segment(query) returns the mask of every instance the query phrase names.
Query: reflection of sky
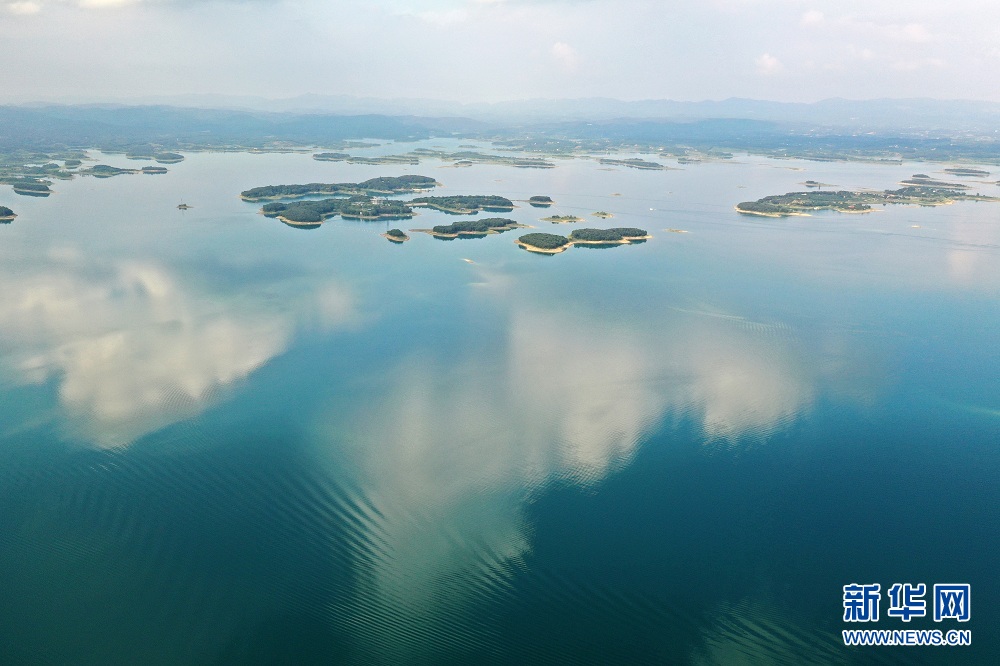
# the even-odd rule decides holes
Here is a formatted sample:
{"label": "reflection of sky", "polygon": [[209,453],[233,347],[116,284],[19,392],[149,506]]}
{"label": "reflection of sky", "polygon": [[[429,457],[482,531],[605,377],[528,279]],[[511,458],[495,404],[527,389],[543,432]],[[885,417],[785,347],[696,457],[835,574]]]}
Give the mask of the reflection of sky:
{"label": "reflection of sky", "polygon": [[[665,310],[627,321],[578,304],[522,305],[510,280],[486,278],[476,291],[493,306],[507,312],[506,329],[481,342],[474,352],[443,360],[428,352],[403,361],[385,377],[380,400],[356,413],[347,437],[357,443],[366,492],[379,511],[379,540],[383,557],[373,564],[363,598],[365,617],[382,619],[386,634],[404,635],[392,629],[401,612],[416,624],[452,621],[463,595],[477,589],[467,578],[487,580],[491,589],[501,589],[510,570],[531,547],[530,530],[521,512],[534,491],[553,480],[593,485],[630,460],[641,442],[668,421],[689,420],[699,425],[706,442],[762,441],[809,409],[825,379],[822,369],[810,369],[792,331],[780,324],[762,324],[715,312]],[[826,369],[834,375],[845,371],[850,351],[821,352],[839,361]],[[448,580],[464,580],[466,585],[449,592]],[[343,436],[340,425],[333,425],[332,438]]]}
{"label": "reflection of sky", "polygon": [[265,295],[225,294],[190,280],[182,282],[171,270],[153,261],[128,261],[99,265],[63,250],[31,268],[2,277],[5,287],[0,293],[0,333],[5,341],[2,360],[4,377],[16,384],[56,382],[62,418],[70,436],[105,447],[127,445],[142,435],[201,412],[210,401],[214,392],[243,378],[286,349],[300,316],[331,326],[351,317],[351,295],[332,284],[278,307]]}

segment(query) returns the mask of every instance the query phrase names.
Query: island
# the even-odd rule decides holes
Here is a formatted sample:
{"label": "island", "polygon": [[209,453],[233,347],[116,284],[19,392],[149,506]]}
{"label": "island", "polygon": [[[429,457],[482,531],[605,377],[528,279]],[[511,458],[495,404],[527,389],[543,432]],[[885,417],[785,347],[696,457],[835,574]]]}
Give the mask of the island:
{"label": "island", "polygon": [[623,166],[643,170],[673,170],[672,168],[658,163],[634,158],[632,159],[622,159],[600,158],[599,163],[603,165]]}
{"label": "island", "polygon": [[453,162],[453,166],[471,166],[475,164],[484,164],[508,166],[519,168],[537,168],[546,169],[555,168],[555,164],[540,158],[509,156],[479,153],[475,151],[463,151],[451,153],[438,150],[417,148],[407,155],[417,157],[430,157]]}
{"label": "island", "polygon": [[17,194],[28,196],[43,197],[49,196],[52,192],[50,188],[50,183],[44,181],[26,180],[12,182],[13,191]]}
{"label": "island", "polygon": [[644,229],[633,228],[591,229],[576,229],[567,237],[553,234],[541,233],[529,233],[517,239],[516,244],[526,250],[544,254],[554,254],[562,252],[574,245],[601,247],[639,243],[649,240],[652,236]]}
{"label": "island", "polygon": [[956,201],[1000,201],[1000,198],[968,193],[967,186],[944,183],[948,187],[925,184],[939,182],[921,174],[915,174],[908,182],[919,182],[923,185],[909,185],[898,189],[881,191],[867,190],[853,191],[849,190],[798,192],[767,196],[757,200],[736,204],[735,209],[741,214],[771,217],[808,216],[811,211],[829,210],[846,213],[867,213],[875,210],[872,206],[891,204],[933,206],[950,204]]}
{"label": "island", "polygon": [[542,221],[546,221],[555,224],[578,223],[583,221],[583,218],[572,215],[556,215],[542,218]]}
{"label": "island", "polygon": [[182,210],[188,210],[192,208],[192,206],[185,203],[184,203],[177,205],[177,209]]}
{"label": "island", "polygon": [[612,213],[605,211],[598,211],[591,214],[594,216],[603,219],[609,219],[614,217]]}
{"label": "island", "polygon": [[322,153],[312,154],[313,160],[324,161],[344,161],[352,157],[349,154],[336,152],[326,152]]}
{"label": "island", "polygon": [[334,198],[319,200],[284,203],[277,202],[265,204],[260,212],[267,217],[273,217],[291,226],[304,226],[315,228],[325,220],[338,215],[345,219],[371,220],[394,219],[407,219],[413,217],[414,213],[411,207],[404,202],[384,200],[362,195],[357,195],[347,198]]}
{"label": "island", "polygon": [[410,237],[401,230],[397,228],[393,228],[380,235],[393,243],[400,244],[411,239]]}
{"label": "island", "polygon": [[85,169],[78,170],[79,175],[92,176],[98,178],[108,178],[121,175],[148,174],[152,175],[165,174],[169,171],[165,167],[149,166],[145,166],[140,169],[120,168],[103,164],[99,164]]}
{"label": "island", "polygon": [[253,188],[243,191],[240,196],[244,201],[251,202],[299,198],[320,195],[336,195],[348,197],[358,195],[385,195],[411,193],[431,189],[439,184],[433,178],[416,175],[405,175],[394,177],[377,177],[358,183],[318,183],[266,186]]}
{"label": "island", "polygon": [[514,205],[511,200],[501,196],[493,195],[460,195],[456,196],[435,196],[415,198],[408,202],[412,206],[429,207],[450,214],[476,214],[480,211],[501,212],[508,212],[514,209]]}
{"label": "island", "polygon": [[418,165],[420,162],[418,158],[414,156],[404,155],[396,155],[372,157],[364,157],[354,156],[344,153],[321,153],[313,155],[313,159],[320,161],[332,161],[337,162],[342,161],[350,164],[371,165],[399,164],[408,165]]}
{"label": "island", "polygon": [[495,234],[518,228],[526,228],[526,225],[519,224],[512,219],[495,217],[478,220],[459,221],[448,225],[438,225],[430,229],[414,229],[413,231],[424,232],[441,239],[452,239],[462,237],[484,237],[489,234]]}
{"label": "island", "polygon": [[799,184],[807,187],[812,188],[833,187],[834,185],[813,180],[807,180]]}
{"label": "island", "polygon": [[544,208],[552,206],[555,202],[548,196],[543,196],[539,195],[537,196],[533,196],[528,199],[528,202],[531,206]]}
{"label": "island", "polygon": [[17,217],[13,210],[5,206],[0,206],[0,222],[6,223],[10,222]]}
{"label": "island", "polygon": [[562,252],[569,248],[571,244],[567,238],[559,235],[544,233],[529,233],[518,238],[515,242],[518,246],[530,252],[545,254],[554,254]]}
{"label": "island", "polygon": [[975,177],[988,177],[991,172],[975,168],[966,168],[945,168],[943,172],[958,176]]}
{"label": "island", "polygon": [[139,146],[126,150],[125,155],[127,159],[138,160],[153,160],[162,164],[168,164],[179,163],[185,159],[183,155],[177,153],[161,151],[151,146]]}
{"label": "island", "polygon": [[626,228],[596,229],[587,228],[574,230],[568,238],[573,244],[590,245],[617,245],[643,242],[651,238],[646,230],[638,228]]}
{"label": "island", "polygon": [[915,174],[908,179],[902,181],[898,184],[906,186],[931,187],[953,189],[969,189],[968,185],[957,183],[952,183],[935,179],[925,174]]}

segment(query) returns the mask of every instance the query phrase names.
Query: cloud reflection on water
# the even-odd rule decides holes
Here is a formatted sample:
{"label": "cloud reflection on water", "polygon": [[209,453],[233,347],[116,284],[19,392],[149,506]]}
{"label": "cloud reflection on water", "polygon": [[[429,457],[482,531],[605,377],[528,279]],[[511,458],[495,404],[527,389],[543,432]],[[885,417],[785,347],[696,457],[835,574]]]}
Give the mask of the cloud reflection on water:
{"label": "cloud reflection on water", "polygon": [[329,328],[353,318],[352,296],[334,283],[300,296],[288,294],[283,302],[266,293],[227,293],[204,282],[179,279],[169,268],[155,262],[129,261],[105,264],[83,260],[72,251],[60,251],[26,270],[14,271],[3,279],[5,287],[0,294],[0,333],[5,341],[0,358],[1,375],[16,384],[57,383],[61,420],[67,436],[103,447],[125,446],[145,434],[202,412],[219,390],[243,378],[286,350],[300,319]]}
{"label": "cloud reflection on water", "polygon": [[[358,601],[369,628],[388,659],[414,651],[423,633],[441,635],[447,626],[463,621],[461,609],[471,593],[502,594],[505,584],[531,546],[530,528],[522,512],[534,493],[554,480],[591,486],[631,460],[641,442],[669,419],[698,423],[706,442],[762,439],[808,410],[816,395],[818,378],[811,373],[787,328],[755,324],[735,316],[712,317],[666,310],[630,320],[579,305],[545,308],[523,304],[510,292],[486,281],[481,295],[507,313],[507,332],[481,342],[480,354],[443,359],[431,351],[410,357],[386,377],[382,401],[357,409],[347,437],[356,443],[366,496],[378,510],[377,533],[383,557],[369,566]],[[330,424],[335,436],[344,435],[339,425]]]}

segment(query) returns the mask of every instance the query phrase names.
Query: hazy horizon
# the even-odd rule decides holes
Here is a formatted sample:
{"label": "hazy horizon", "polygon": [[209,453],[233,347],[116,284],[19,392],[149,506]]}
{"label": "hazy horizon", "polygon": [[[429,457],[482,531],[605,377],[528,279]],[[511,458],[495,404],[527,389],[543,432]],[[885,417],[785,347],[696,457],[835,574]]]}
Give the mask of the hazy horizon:
{"label": "hazy horizon", "polygon": [[0,73],[0,103],[121,101],[161,96],[219,95],[288,99],[310,94],[393,100],[436,100],[472,104],[548,99],[608,98],[629,101],[656,100],[701,101],[741,98],[785,102],[813,102],[826,99],[896,99],[921,98],[1000,102],[1000,5],[979,0],[949,3],[850,0],[836,4],[790,0],[711,0],[698,6],[642,0],[443,0],[322,3],[317,0],[267,3],[253,0],[0,0],[0,24],[6,36],[5,66]]}

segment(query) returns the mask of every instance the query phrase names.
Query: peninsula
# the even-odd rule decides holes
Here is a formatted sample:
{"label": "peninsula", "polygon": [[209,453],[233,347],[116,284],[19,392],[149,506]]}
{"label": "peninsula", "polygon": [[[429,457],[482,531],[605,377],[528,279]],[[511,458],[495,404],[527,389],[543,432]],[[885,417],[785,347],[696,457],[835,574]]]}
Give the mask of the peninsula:
{"label": "peninsula", "polygon": [[243,191],[240,196],[244,201],[251,202],[300,198],[321,195],[333,195],[347,197],[359,195],[366,196],[411,193],[427,190],[439,185],[433,178],[416,175],[406,175],[394,177],[377,177],[358,183],[317,183],[286,185],[278,185],[258,187]]}

